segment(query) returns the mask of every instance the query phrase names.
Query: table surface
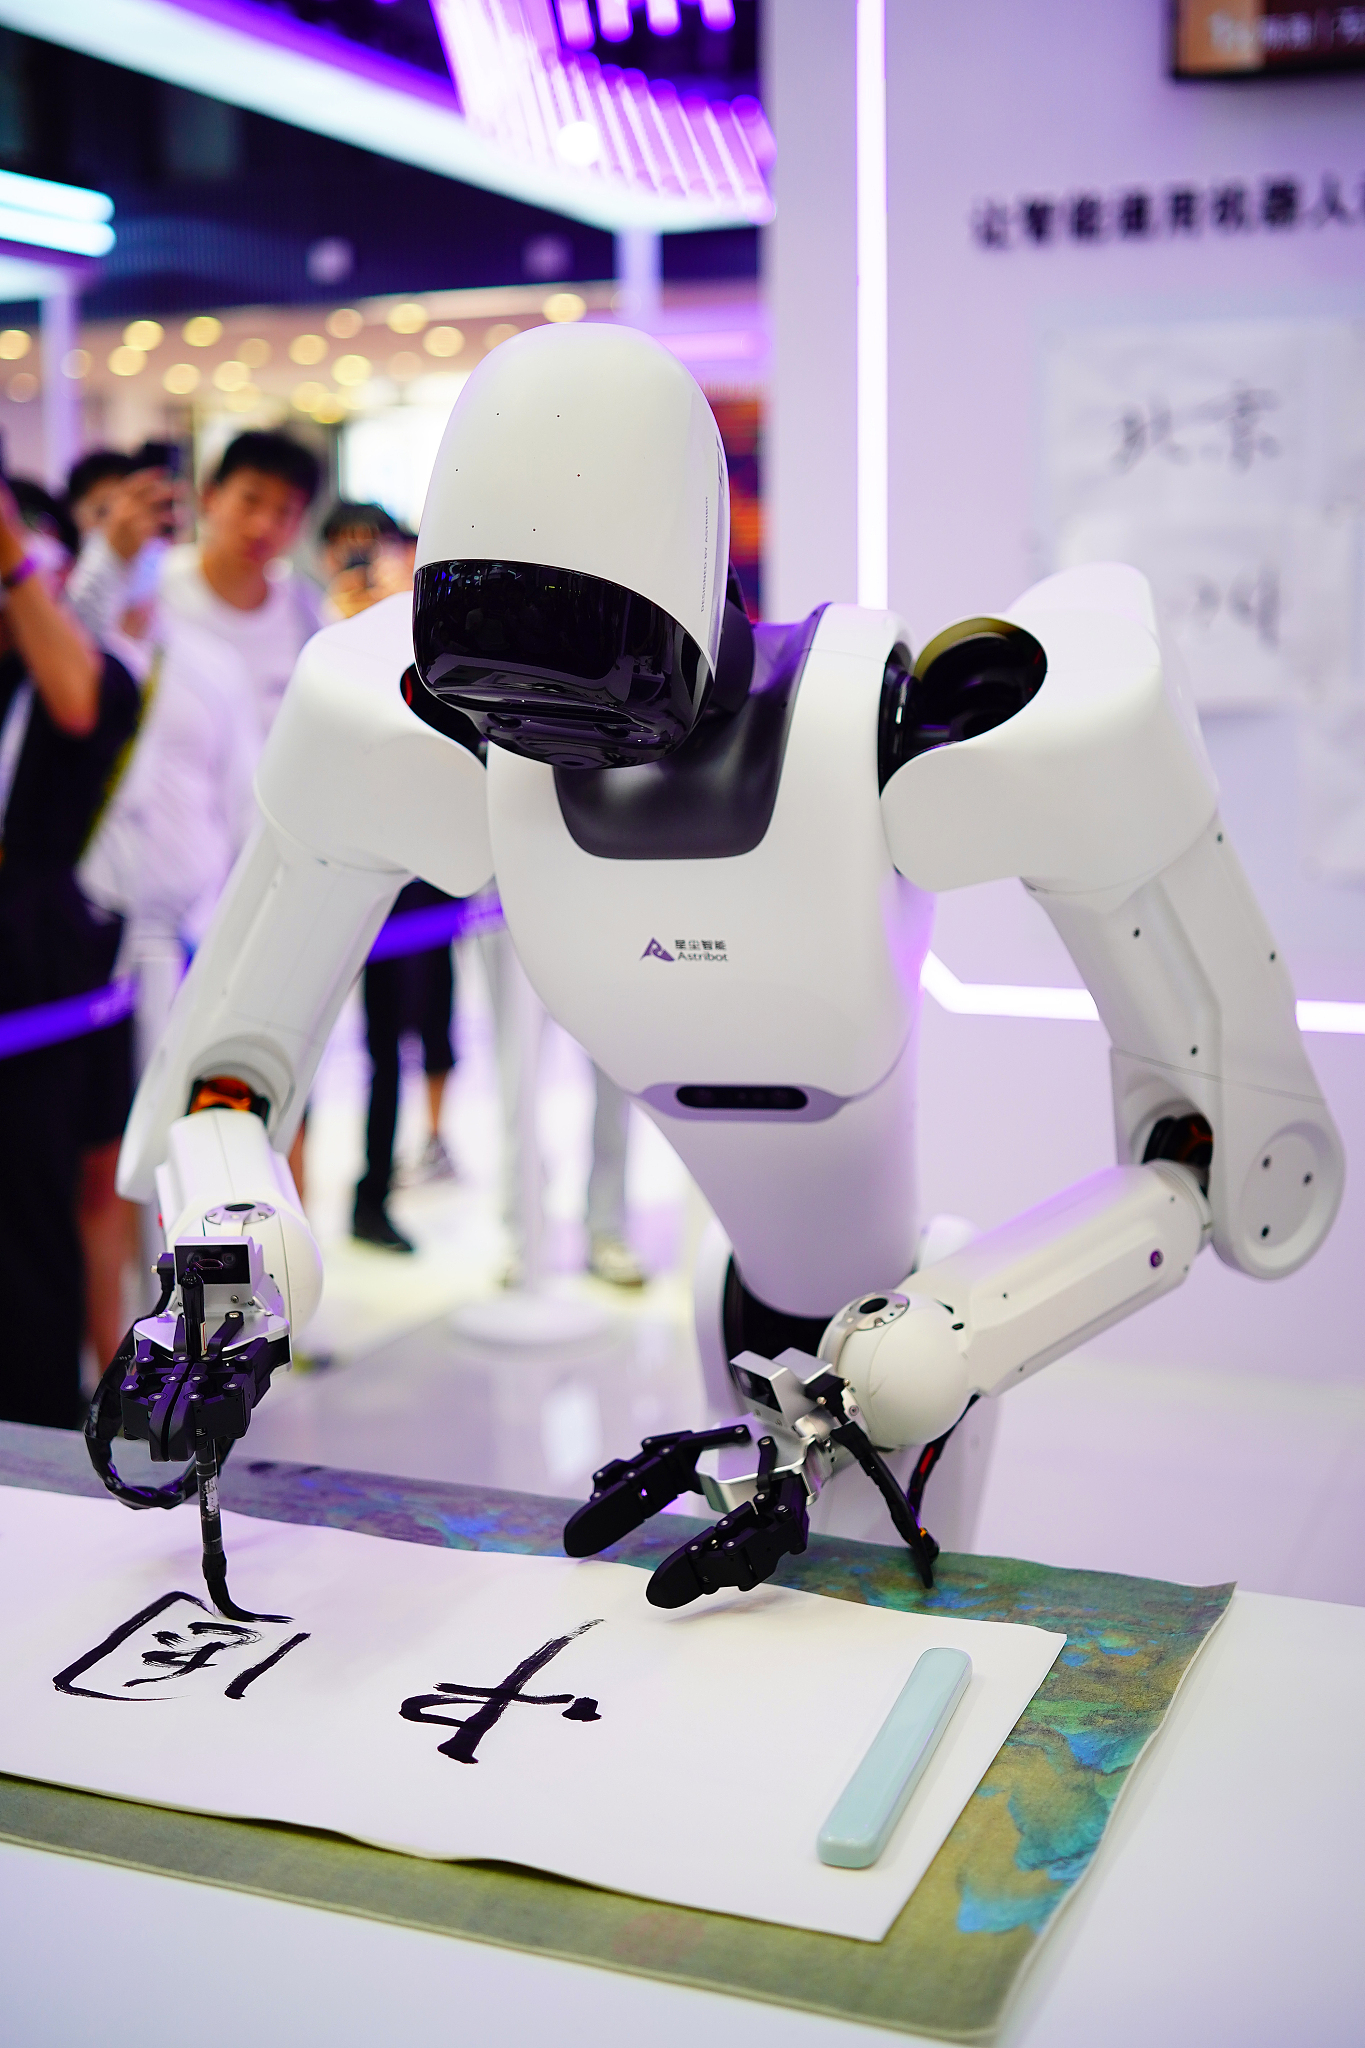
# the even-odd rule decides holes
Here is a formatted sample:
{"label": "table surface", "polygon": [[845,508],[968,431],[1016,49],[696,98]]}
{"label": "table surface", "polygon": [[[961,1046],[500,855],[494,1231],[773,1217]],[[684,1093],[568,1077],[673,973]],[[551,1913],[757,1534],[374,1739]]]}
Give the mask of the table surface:
{"label": "table surface", "polygon": [[[1196,1663],[1117,1809],[1090,1873],[1057,1919],[997,2038],[1007,2048],[1149,2048],[1153,2038],[1280,2048],[1289,2040],[1356,2047],[1365,2031],[1365,1945],[1359,1940],[1359,1844],[1365,1844],[1365,1609],[1239,1594]],[[328,2043],[328,2048],[422,2038],[457,2017],[476,2033],[518,2044],[544,2036],[558,2048],[587,2048],[631,2034],[655,2048],[695,2048],[696,2041],[831,2048],[917,2037],[37,1850],[0,1843],[0,1968],[8,2043],[64,2043],[99,2038],[103,2048],[169,2048],[191,2023],[199,2048]]]}

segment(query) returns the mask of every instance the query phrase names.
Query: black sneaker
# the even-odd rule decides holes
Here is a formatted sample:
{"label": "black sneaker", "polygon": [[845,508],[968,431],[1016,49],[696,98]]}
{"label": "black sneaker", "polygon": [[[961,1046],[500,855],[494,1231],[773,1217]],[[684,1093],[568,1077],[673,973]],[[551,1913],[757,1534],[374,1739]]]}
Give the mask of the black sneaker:
{"label": "black sneaker", "polygon": [[351,1235],[358,1240],[384,1249],[411,1255],[416,1250],[413,1242],[396,1229],[389,1217],[384,1204],[358,1198],[355,1205]]}

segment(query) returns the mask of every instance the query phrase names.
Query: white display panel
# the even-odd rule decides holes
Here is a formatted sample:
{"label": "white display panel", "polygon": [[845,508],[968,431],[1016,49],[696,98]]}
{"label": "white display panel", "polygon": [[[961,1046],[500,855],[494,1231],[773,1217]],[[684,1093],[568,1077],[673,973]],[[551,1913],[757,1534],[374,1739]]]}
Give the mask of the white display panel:
{"label": "white display panel", "polygon": [[404,401],[349,420],[341,430],[339,476],[342,497],[352,501],[380,504],[402,525],[415,532],[418,528],[435,457],[452,407],[467,379],[466,371],[423,376],[408,388]]}

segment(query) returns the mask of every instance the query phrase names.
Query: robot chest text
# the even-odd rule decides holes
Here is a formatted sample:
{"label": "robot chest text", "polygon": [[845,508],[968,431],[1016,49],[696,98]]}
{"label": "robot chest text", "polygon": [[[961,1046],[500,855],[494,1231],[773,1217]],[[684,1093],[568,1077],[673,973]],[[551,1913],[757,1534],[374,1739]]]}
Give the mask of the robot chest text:
{"label": "robot chest text", "polygon": [[913,1024],[931,903],[893,871],[881,822],[876,775],[876,719],[882,661],[822,653],[818,635],[786,719],[785,744],[776,762],[757,745],[725,786],[702,790],[690,806],[684,782],[612,809],[612,792],[557,788],[555,770],[492,748],[488,766],[489,819],[499,892],[518,955],[548,1010],[621,1085],[646,1099],[693,1089],[769,1088],[845,1100],[875,1085],[899,1057]]}

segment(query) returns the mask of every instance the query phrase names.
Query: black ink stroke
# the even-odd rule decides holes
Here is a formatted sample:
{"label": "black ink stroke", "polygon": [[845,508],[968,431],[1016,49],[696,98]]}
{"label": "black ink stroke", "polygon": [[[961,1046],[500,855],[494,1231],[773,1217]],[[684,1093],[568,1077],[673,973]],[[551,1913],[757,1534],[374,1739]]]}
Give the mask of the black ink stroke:
{"label": "black ink stroke", "polygon": [[225,1687],[224,1698],[240,1700],[251,1683],[279,1662],[291,1651],[310,1638],[308,1632],[300,1632],[275,1649],[266,1659],[238,1675]]}
{"label": "black ink stroke", "polygon": [[[102,1642],[54,1677],[54,1688],[65,1695],[129,1703],[134,1691],[213,1668],[213,1660],[225,1651],[241,1651],[263,1640],[261,1631],[223,1620],[195,1596],[182,1590],[164,1595],[110,1633]],[[141,1663],[154,1668],[149,1675],[124,1680],[120,1691],[110,1692],[76,1684],[78,1679],[120,1648],[147,1625],[181,1601],[208,1617],[187,1623],[183,1632],[168,1628],[153,1630],[153,1640],[162,1647],[141,1652]],[[229,1681],[224,1696],[238,1701],[249,1685],[310,1636],[301,1631],[264,1659]],[[136,1703],[144,1703],[159,1696],[139,1691]],[[207,1639],[181,1648],[186,1637]]]}
{"label": "black ink stroke", "polygon": [[[452,1726],[460,1732],[439,1746],[439,1753],[462,1763],[476,1764],[478,1746],[513,1703],[563,1707],[563,1718],[583,1722],[601,1720],[597,1701],[587,1696],[577,1697],[570,1693],[537,1696],[525,1693],[520,1689],[571,1642],[605,1619],[599,1617],[548,1643],[520,1663],[499,1686],[486,1687],[440,1682],[433,1693],[409,1698],[400,1707],[400,1716],[408,1721]],[[463,1718],[431,1710],[463,1700],[483,1702],[475,1712]]]}
{"label": "black ink stroke", "polygon": [[66,1695],[127,1701],[125,1695],[108,1693],[77,1685],[75,1681],[105,1657],[115,1651],[136,1632],[177,1602],[186,1602],[207,1615],[210,1611],[203,1601],[183,1591],[174,1591],[163,1596],[116,1629],[97,1646],[56,1675],[53,1680],[54,1688]]}
{"label": "black ink stroke", "polygon": [[168,1630],[155,1631],[156,1640],[164,1646],[161,1650],[142,1652],[143,1665],[164,1667],[148,1676],[124,1680],[124,1690],[163,1682],[174,1676],[186,1676],[198,1670],[211,1668],[213,1659],[224,1650],[240,1649],[261,1640],[260,1633],[230,1622],[217,1620],[191,1623],[186,1631],[187,1635],[214,1638],[183,1650],[171,1647],[183,1640],[176,1631]]}

